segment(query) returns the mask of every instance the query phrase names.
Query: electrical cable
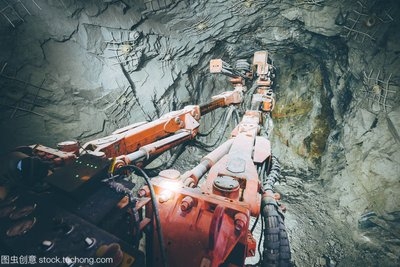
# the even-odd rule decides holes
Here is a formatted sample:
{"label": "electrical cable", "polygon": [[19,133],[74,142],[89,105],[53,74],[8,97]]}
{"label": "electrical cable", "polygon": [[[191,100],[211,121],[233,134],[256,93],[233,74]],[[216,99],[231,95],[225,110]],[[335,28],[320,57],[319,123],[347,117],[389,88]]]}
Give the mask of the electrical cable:
{"label": "electrical cable", "polygon": [[158,237],[161,254],[161,260],[163,263],[164,267],[169,267],[168,262],[165,246],[164,239],[163,237],[161,224],[155,192],[150,180],[149,176],[140,168],[134,165],[125,165],[127,166],[123,166],[117,170],[118,172],[123,171],[127,169],[132,169],[141,173],[148,187],[149,187],[151,199],[153,207],[153,211],[155,218],[157,230],[157,235]]}
{"label": "electrical cable", "polygon": [[213,132],[217,125],[220,125],[220,123],[223,117],[225,117],[228,110],[226,108],[223,113],[224,114],[221,114],[217,121],[212,126],[209,131],[208,131],[204,133],[197,133],[198,136],[205,137],[209,135]]}
{"label": "electrical cable", "polygon": [[281,171],[280,164],[278,160],[275,156],[271,156],[270,168],[268,175],[267,175],[263,181],[263,187],[264,191],[269,190],[273,190],[273,186],[277,180],[278,181],[280,179]]}
{"label": "electrical cable", "polygon": [[116,181],[118,178],[122,178],[124,176],[118,175],[114,175],[110,177],[102,180],[102,182],[103,182],[107,183],[109,187],[116,191],[117,193],[121,193],[129,199],[129,213],[131,216],[132,220],[134,223],[134,228],[135,232],[133,241],[135,249],[139,251],[140,235],[140,223],[139,214],[135,207],[137,202],[137,198],[133,196],[132,190],[126,187],[123,184]]}
{"label": "electrical cable", "polygon": [[261,249],[261,244],[263,240],[264,234],[263,236],[264,228],[264,220],[261,220],[261,233],[259,239],[258,248],[259,258],[259,262],[256,264],[259,265],[263,262],[263,255]]}
{"label": "electrical cable", "polygon": [[255,222],[254,222],[252,227],[250,231],[252,234],[255,229],[257,225],[260,215],[259,214],[256,218]]}
{"label": "electrical cable", "polygon": [[170,158],[167,163],[166,166],[167,169],[171,168],[172,166],[184,151],[186,147],[186,143],[179,145]]}
{"label": "electrical cable", "polygon": [[[265,181],[266,180],[268,175],[271,170],[272,158],[275,156],[270,155],[272,156],[268,157],[268,165],[266,161],[264,162],[265,166],[264,170],[263,171],[262,181]],[[267,166],[269,167],[266,167]]]}
{"label": "electrical cable", "polygon": [[234,106],[231,106],[228,111],[224,119],[224,123],[220,126],[222,126],[218,132],[219,135],[216,141],[212,144],[203,143],[203,142],[197,140],[196,139],[194,143],[199,146],[203,148],[212,148],[218,145],[222,140],[226,132],[228,126],[228,122],[229,122],[232,116],[233,111],[236,109]]}
{"label": "electrical cable", "polygon": [[190,145],[190,146],[201,149],[202,150],[206,152],[210,152],[214,150],[211,148],[207,148],[202,145],[203,143],[199,141],[193,141]]}
{"label": "electrical cable", "polygon": [[147,176],[153,177],[158,175],[160,171],[164,170],[165,168],[166,170],[166,164],[165,162],[163,163],[158,165],[158,166],[150,168],[145,168],[144,171],[149,175]]}
{"label": "electrical cable", "polygon": [[184,151],[187,144],[184,143],[184,144],[179,145],[172,154],[170,158],[167,162],[162,163],[155,167],[143,169],[150,175],[147,176],[154,176],[158,175],[159,172],[165,169],[169,169],[176,161]]}
{"label": "electrical cable", "polygon": [[251,91],[251,96],[255,94],[254,93],[258,87],[258,86],[256,82],[254,82],[252,86],[249,90],[245,92],[245,101],[243,101],[244,110],[249,110],[250,108],[252,97],[248,97],[248,96]]}
{"label": "electrical cable", "polygon": [[234,121],[234,125],[235,125],[239,124],[240,120],[240,115],[236,107],[233,112],[234,112],[234,116],[235,115],[233,119]]}
{"label": "electrical cable", "polygon": [[265,177],[265,171],[266,165],[266,161],[264,161],[261,167],[261,178],[260,176],[261,182],[264,181]]}

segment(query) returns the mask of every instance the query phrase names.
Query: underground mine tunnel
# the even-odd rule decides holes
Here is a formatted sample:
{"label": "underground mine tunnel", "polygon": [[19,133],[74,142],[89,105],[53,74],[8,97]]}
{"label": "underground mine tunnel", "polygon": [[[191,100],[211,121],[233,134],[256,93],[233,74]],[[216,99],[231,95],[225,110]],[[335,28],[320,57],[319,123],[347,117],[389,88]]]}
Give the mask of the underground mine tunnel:
{"label": "underground mine tunnel", "polygon": [[[400,266],[400,46],[399,3],[395,0],[374,1],[314,0],[138,0],[90,0],[0,0],[0,106],[1,114],[0,242],[1,266],[29,263],[45,266],[237,266]],[[226,91],[243,90],[243,82],[248,90],[239,92],[243,102],[201,113],[216,96]],[[250,145],[236,145],[236,140],[246,141],[250,136],[251,126],[231,134],[244,117],[249,119],[262,116],[261,130]],[[163,141],[175,139],[165,152],[153,157],[151,153],[163,146],[159,144],[151,151],[144,146],[160,139],[158,131],[164,131]],[[205,157],[221,146],[228,156],[225,162],[212,162]],[[194,178],[187,184],[178,184],[196,175],[187,171],[212,168],[198,183]],[[211,59],[219,59],[224,73],[209,73]],[[268,55],[263,62],[253,65],[253,56],[256,51],[267,51]],[[120,137],[132,131],[133,137],[125,143],[112,143]],[[166,191],[163,180],[180,185],[173,191]],[[272,108],[266,110],[254,99],[262,95],[261,104],[273,104]],[[111,144],[105,151],[93,151],[105,144]],[[120,156],[129,153],[130,163]],[[268,187],[273,175],[273,190]]]}

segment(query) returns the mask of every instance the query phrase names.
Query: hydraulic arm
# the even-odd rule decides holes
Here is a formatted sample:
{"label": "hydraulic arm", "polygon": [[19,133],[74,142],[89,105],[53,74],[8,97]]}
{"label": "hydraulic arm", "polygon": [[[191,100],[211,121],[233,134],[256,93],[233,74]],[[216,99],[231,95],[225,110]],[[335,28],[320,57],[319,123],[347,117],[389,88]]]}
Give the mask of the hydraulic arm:
{"label": "hydraulic arm", "polygon": [[91,154],[99,157],[110,158],[116,158],[115,167],[119,167],[125,165],[154,158],[169,149],[194,138],[198,134],[199,122],[202,116],[216,109],[241,103],[243,96],[242,92],[245,87],[241,86],[232,91],[228,91],[212,97],[211,101],[205,104],[197,105],[189,105],[180,110],[170,112],[155,120],[150,122],[140,122],[118,129],[108,136],[90,141],[86,143],[80,148],[78,143],[74,141],[69,141],[58,143],[58,149],[49,148],[38,144],[30,146],[34,155],[52,162],[55,167],[59,167],[72,162],[78,158],[81,154]]}
{"label": "hydraulic arm", "polygon": [[[163,228],[162,233],[164,240],[163,249],[159,249],[160,239],[154,236],[153,245],[148,251],[151,261],[149,266],[164,266],[160,251],[165,250],[168,257],[168,266],[197,266],[206,267],[229,266],[244,266],[246,258],[255,256],[256,242],[250,230],[250,217],[263,216],[266,225],[264,247],[265,266],[290,266],[290,253],[287,236],[283,224],[283,215],[272,186],[279,177],[279,162],[273,157],[264,122],[269,119],[275,101],[271,86],[271,73],[273,69],[268,63],[268,55],[266,51],[255,52],[253,65],[257,67],[256,89],[252,101],[252,109],[246,111],[241,121],[232,131],[230,139],[204,157],[198,165],[182,174],[176,170],[164,170],[151,181],[158,203],[159,216]],[[234,70],[226,63],[221,60],[212,60],[210,65],[211,72],[229,75],[236,91],[242,92],[242,87],[245,76]],[[144,188],[142,192],[145,197],[148,190]]]}
{"label": "hydraulic arm", "polygon": [[[228,75],[234,89],[214,96],[209,102],[198,105],[189,105],[180,110],[170,112],[153,121],[136,123],[117,130],[105,137],[90,141],[81,146],[76,141],[67,141],[59,143],[56,150],[39,144],[15,149],[2,163],[0,179],[0,230],[0,255],[13,254],[36,255],[48,258],[59,256],[69,261],[61,262],[75,267],[71,258],[108,258],[113,260],[108,266],[147,267],[167,266],[176,267],[196,266],[201,267],[244,266],[246,258],[255,256],[257,244],[250,227],[251,217],[257,218],[261,216],[266,225],[264,236],[263,266],[290,266],[290,250],[283,222],[282,207],[273,186],[280,173],[279,163],[273,155],[269,138],[272,125],[271,113],[275,104],[275,97],[272,88],[273,67],[266,51],[257,51],[254,55],[252,64],[240,59],[234,68],[220,59],[210,61],[210,72]],[[198,134],[201,117],[216,109],[229,106],[243,106],[248,95],[252,97],[248,107],[226,141],[201,159],[198,165],[182,174],[176,169],[165,169],[151,180],[141,168],[162,153],[182,143],[195,139]],[[146,252],[142,252],[139,245],[145,233]],[[246,84],[253,82],[253,93],[248,94]],[[145,181],[145,187],[138,180],[140,175]]]}

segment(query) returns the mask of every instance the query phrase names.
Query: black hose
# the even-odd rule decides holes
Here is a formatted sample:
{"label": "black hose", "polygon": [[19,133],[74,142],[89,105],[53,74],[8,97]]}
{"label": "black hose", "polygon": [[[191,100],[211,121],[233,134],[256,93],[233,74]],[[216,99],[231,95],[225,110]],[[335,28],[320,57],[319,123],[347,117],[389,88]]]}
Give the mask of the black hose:
{"label": "black hose", "polygon": [[265,226],[264,235],[264,250],[262,256],[263,260],[262,263],[262,267],[269,267],[273,266],[278,267],[290,267],[291,265],[290,259],[291,257],[288,237],[284,223],[284,217],[275,198],[273,197],[274,193],[273,187],[275,183],[280,177],[281,170],[279,162],[275,156],[271,156],[270,171],[263,181],[263,188],[265,195],[262,201],[262,215],[264,219]]}
{"label": "black hose", "polygon": [[153,212],[155,217],[157,234],[159,241],[160,250],[161,254],[161,260],[163,263],[164,267],[168,267],[167,253],[166,252],[164,240],[162,232],[161,223],[158,208],[158,206],[154,189],[147,174],[140,168],[134,165],[127,165],[122,167],[117,170],[118,172],[123,171],[127,169],[132,169],[141,173],[148,187],[149,187],[151,199],[153,207]]}
{"label": "black hose", "polygon": [[140,237],[141,237],[140,232],[140,223],[139,214],[136,208],[137,198],[133,196],[132,190],[126,187],[122,184],[115,181],[116,180],[114,179],[119,177],[114,177],[114,178],[110,178],[103,181],[107,182],[110,187],[118,193],[122,193],[123,195],[128,197],[129,201],[129,208],[130,212],[129,213],[132,217],[132,218],[134,225],[135,234],[133,240],[135,249],[137,250],[139,249]]}
{"label": "black hose", "polygon": [[257,216],[255,222],[254,222],[252,227],[250,231],[252,234],[255,229],[259,220],[259,217],[261,216]]}
{"label": "black hose", "polygon": [[278,160],[275,156],[271,156],[270,159],[270,168],[269,173],[267,169],[268,174],[263,180],[263,189],[264,191],[271,190],[273,191],[273,185],[280,179],[281,171],[280,164]]}
{"label": "black hose", "polygon": [[193,147],[198,148],[206,152],[210,152],[214,150],[212,148],[208,148],[202,145],[205,144],[199,141],[194,140],[194,141],[189,144],[189,145]]}
{"label": "black hose", "polygon": [[244,97],[245,95],[245,99],[242,104],[242,105],[244,108],[244,110],[248,110],[251,109],[251,103],[252,97],[247,97],[250,95],[252,96],[255,92],[258,87],[257,83],[253,83],[252,87],[249,90],[245,92]]}
{"label": "black hose", "polygon": [[226,108],[223,113],[220,115],[218,119],[207,132],[203,133],[197,133],[198,136],[205,137],[211,134],[219,123],[220,123],[223,117],[226,117],[226,114],[228,110]]}
{"label": "black hose", "polygon": [[236,107],[234,110],[234,116],[235,114],[234,121],[234,125],[235,125],[239,124],[240,120],[240,115]]}
{"label": "black hose", "polygon": [[163,163],[158,165],[158,166],[151,168],[145,168],[144,171],[149,175],[147,176],[153,177],[158,175],[160,171],[161,171],[165,169],[166,169],[167,162],[166,164],[166,162]]}
{"label": "black hose", "polygon": [[263,252],[261,250],[261,244],[263,239],[263,235],[262,234],[264,231],[264,220],[261,220],[261,233],[259,238],[258,247],[259,259],[259,261],[258,265],[260,265],[263,261]]}
{"label": "black hose", "polygon": [[194,144],[203,148],[211,148],[216,146],[219,145],[223,138],[225,134],[228,127],[229,122],[232,117],[232,114],[233,112],[236,108],[232,106],[231,106],[224,118],[224,123],[222,124],[221,125],[218,132],[219,135],[217,139],[214,143],[210,144],[209,144],[196,140]]}
{"label": "black hose", "polygon": [[168,161],[166,165],[166,169],[168,169],[172,167],[172,166],[184,151],[186,147],[186,143],[179,145],[172,155]]}

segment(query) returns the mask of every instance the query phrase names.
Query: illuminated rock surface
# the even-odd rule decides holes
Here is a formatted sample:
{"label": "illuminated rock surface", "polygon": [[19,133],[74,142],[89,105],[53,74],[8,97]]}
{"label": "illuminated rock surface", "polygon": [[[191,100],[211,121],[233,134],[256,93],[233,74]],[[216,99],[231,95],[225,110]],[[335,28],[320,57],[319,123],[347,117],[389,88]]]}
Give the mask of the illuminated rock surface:
{"label": "illuminated rock surface", "polygon": [[[106,135],[115,129],[137,121],[152,119],[168,111],[205,100],[230,86],[225,77],[208,75],[208,63],[211,58],[221,57],[228,62],[251,57],[255,50],[269,50],[277,71],[276,89],[277,105],[274,111],[273,150],[284,168],[284,176],[278,188],[288,209],[286,223],[290,235],[294,261],[297,266],[399,266],[400,245],[400,111],[399,107],[400,33],[397,15],[400,11],[397,1],[364,2],[338,1],[228,1],[216,0],[194,1],[166,1],[167,7],[154,5],[156,1],[37,1],[37,7],[32,0],[24,2],[31,15],[16,5],[23,21],[15,16],[1,17],[0,27],[1,153],[19,145],[38,143],[54,147],[57,142],[70,139],[85,141]],[[358,222],[362,214],[370,211],[377,213],[369,227],[359,228]],[[194,163],[205,151],[188,146],[182,158],[191,155]],[[186,169],[192,161],[178,160],[177,168]],[[205,117],[203,129],[210,127],[213,119]]]}

